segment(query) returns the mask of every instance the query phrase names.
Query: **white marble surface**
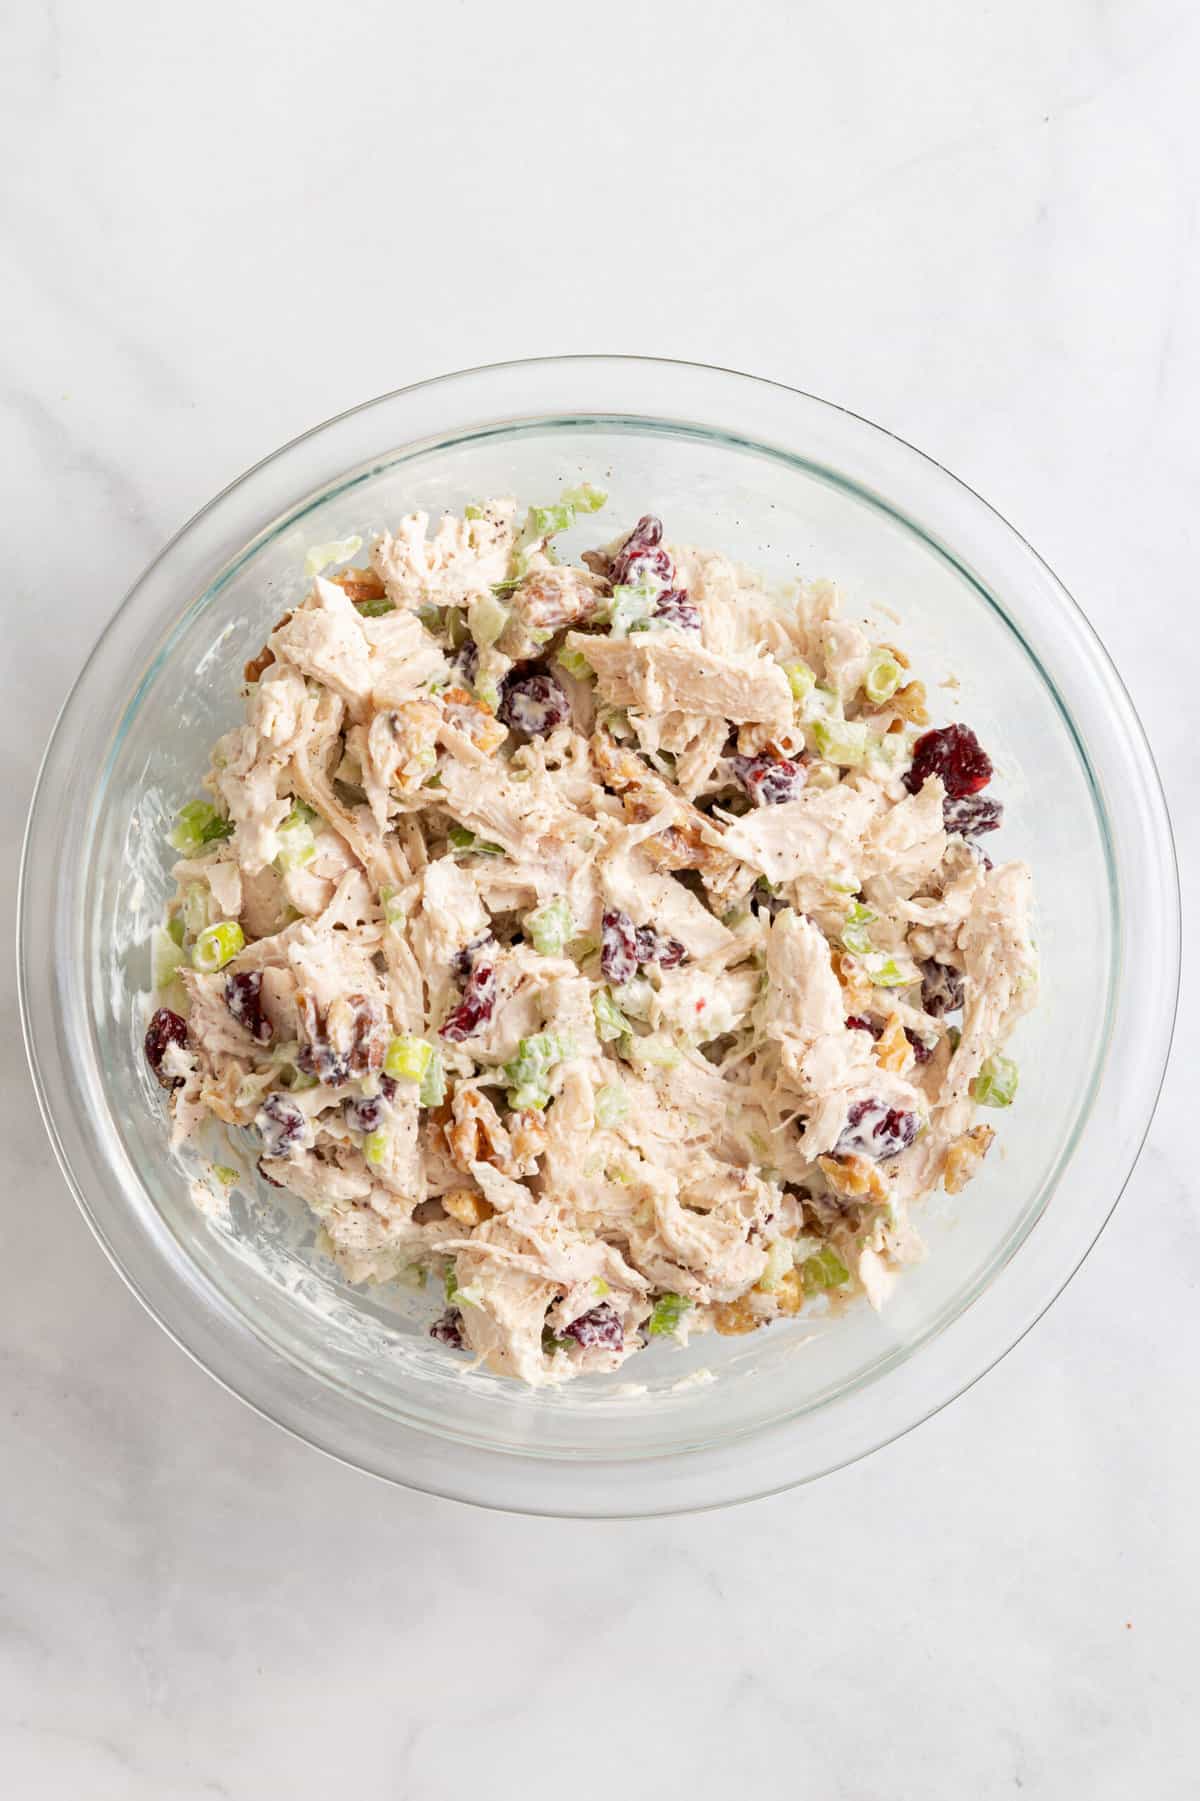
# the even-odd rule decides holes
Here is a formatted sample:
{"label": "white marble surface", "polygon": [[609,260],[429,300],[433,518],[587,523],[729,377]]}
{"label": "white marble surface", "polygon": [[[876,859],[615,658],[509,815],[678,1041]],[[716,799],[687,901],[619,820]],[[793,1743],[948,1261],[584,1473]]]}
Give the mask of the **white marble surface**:
{"label": "white marble surface", "polygon": [[[66,686],[127,583],[189,513],[242,468],[303,427],[367,395],[443,369],[552,349],[634,349],[744,366],[835,398],[895,429],[956,470],[1018,523],[1082,600],[1132,688],[1167,776],[1187,880],[1197,858],[1195,687],[1200,279],[1196,218],[1200,18],[1186,0],[1015,0],[1001,6],[783,0],[584,6],[210,0],[204,7],[24,0],[0,23],[0,348],[5,562],[0,829],[11,869],[38,753]],[[811,1490],[719,1516],[599,1527],[492,1517],[387,1489],[297,1446],[215,1387],[143,1316],[85,1232],[45,1145],[13,1029],[3,1042],[4,1202],[0,1222],[0,1787],[15,1798],[164,1801],[483,1796],[783,1793],[848,1801],[987,1801],[1016,1792],[1061,1801],[1195,1795],[1200,1231],[1196,1213],[1194,989],[1160,1118],[1115,1223],[1052,1315],[973,1393],[902,1443]]]}

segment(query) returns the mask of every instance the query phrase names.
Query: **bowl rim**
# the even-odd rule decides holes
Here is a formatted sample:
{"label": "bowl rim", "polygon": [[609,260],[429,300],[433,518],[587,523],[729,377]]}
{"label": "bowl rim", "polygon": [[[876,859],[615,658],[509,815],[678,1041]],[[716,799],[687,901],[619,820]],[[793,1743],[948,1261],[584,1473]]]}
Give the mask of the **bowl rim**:
{"label": "bowl rim", "polygon": [[[1159,851],[1165,855],[1160,873],[1166,878],[1166,901],[1172,929],[1166,951],[1165,979],[1169,1005],[1160,1009],[1156,1027],[1153,1061],[1156,1067],[1143,1099],[1144,1118],[1126,1146],[1116,1189],[1081,1251],[1077,1246],[1065,1272],[1019,1329],[1006,1336],[1006,1341],[969,1375],[932,1403],[923,1403],[914,1417],[871,1437],[871,1441],[824,1466],[781,1480],[772,1480],[735,1493],[723,1492],[714,1499],[686,1498],[649,1506],[643,1504],[593,1507],[573,1501],[564,1506],[560,1495],[555,1505],[539,1506],[523,1498],[515,1503],[515,1510],[553,1514],[569,1514],[606,1517],[699,1510],[782,1491],[854,1462],[898,1438],[972,1386],[1029,1332],[1084,1262],[1120,1198],[1149,1129],[1167,1065],[1178,997],[1180,911],[1178,870],[1171,825],[1160,778],[1141,723],[1125,687],[1082,609],[1025,538],[969,485],[902,438],[845,407],[768,378],[684,360],[610,354],[581,354],[552,357],[533,357],[485,365],[428,378],[388,392],[351,407],[310,428],[257,461],[191,516],[140,574],[97,639],[58,712],[35,781],[22,849],[18,890],[18,993],[22,1030],[40,1112],[64,1176],[95,1237],[128,1286],[171,1338],[228,1390],[297,1437],[342,1461],[387,1479],[476,1504],[514,1510],[512,1499],[491,1500],[464,1489],[460,1481],[424,1480],[418,1475],[374,1468],[360,1456],[349,1453],[308,1430],[278,1416],[278,1412],[214,1367],[207,1357],[164,1316],[164,1309],[153,1301],[119,1255],[90,1204],[85,1188],[60,1133],[38,1049],[39,1033],[32,992],[32,974],[28,962],[30,941],[29,914],[40,807],[56,749],[61,749],[63,731],[106,644],[112,640],[126,614],[149,579],[202,522],[218,512],[224,502],[252,481],[255,475],[284,461],[293,451],[321,437],[343,422],[358,419],[375,409],[424,392],[481,377],[503,376],[523,371],[558,371],[586,365],[614,365],[680,372],[697,377],[717,376],[762,388],[845,420],[896,447],[902,454],[924,467],[938,472],[953,488],[970,497],[1044,572],[1059,597],[1067,603],[1110,684],[1115,686],[1122,702],[1123,722],[1138,758],[1154,818],[1150,821]],[[1051,680],[1050,687],[1075,737],[1086,768],[1090,769],[1084,745],[1075,729],[1074,717]],[[245,554],[274,528],[270,523],[242,545]],[[527,1469],[544,1470],[547,1464],[535,1456],[522,1455],[520,1459]],[[950,555],[958,567],[968,573],[959,557],[935,539],[934,548]],[[507,1454],[470,1447],[472,1454],[494,1460]],[[205,594],[228,573],[228,560],[205,588]],[[920,529],[906,512],[898,515],[909,529]],[[395,450],[407,449],[420,439],[404,439]],[[301,499],[293,495],[289,513],[301,508]],[[326,480],[314,491],[324,493],[333,482]],[[668,1454],[672,1460],[695,1453],[676,1452]],[[914,1356],[930,1348],[927,1343],[918,1346]],[[768,1426],[757,1431],[787,1430]],[[420,1429],[409,1426],[403,1430],[415,1433]],[[1102,817],[1107,821],[1107,810],[1101,805]],[[754,448],[767,447],[755,441]]]}

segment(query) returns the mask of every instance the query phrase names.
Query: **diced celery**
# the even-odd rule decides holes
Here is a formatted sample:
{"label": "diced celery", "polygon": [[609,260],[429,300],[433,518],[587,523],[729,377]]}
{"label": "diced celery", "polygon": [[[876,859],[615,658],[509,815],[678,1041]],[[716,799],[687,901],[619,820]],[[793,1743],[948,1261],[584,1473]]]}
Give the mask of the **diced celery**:
{"label": "diced celery", "polygon": [[390,1041],[384,1062],[385,1073],[394,1078],[411,1080],[418,1082],[423,1081],[435,1054],[433,1045],[422,1038],[413,1036],[397,1036]]}
{"label": "diced celery", "polygon": [[910,982],[913,978],[899,967],[894,958],[882,952],[873,952],[862,958],[862,967],[873,985],[888,988],[902,986]]}
{"label": "diced celery", "polygon": [[608,496],[606,491],[597,488],[587,481],[565,491],[561,497],[562,503],[572,507],[576,513],[590,514],[601,510],[607,502]]}
{"label": "diced celery", "polygon": [[397,889],[386,884],[380,891],[380,900],[386,923],[390,926],[398,926],[404,923],[406,916],[404,908]]}
{"label": "diced celery", "polygon": [[901,681],[903,673],[902,667],[891,652],[879,649],[868,666],[863,682],[863,688],[868,698],[875,704],[882,704],[892,697]]}
{"label": "diced celery", "polygon": [[812,1293],[847,1283],[851,1273],[831,1245],[824,1245],[818,1253],[805,1259],[800,1269],[804,1287],[807,1292]]}
{"label": "diced celery", "polygon": [[174,828],[168,835],[168,842],[185,857],[194,857],[208,845],[229,837],[234,830],[233,823],[220,815],[210,803],[195,799],[179,810]]}
{"label": "diced celery", "polygon": [[568,504],[556,503],[545,506],[531,508],[529,512],[529,528],[538,537],[548,537],[556,533],[570,529],[574,522],[575,515],[573,507]]}
{"label": "diced celery", "polygon": [[783,1279],[794,1268],[794,1249],[792,1241],[785,1239],[777,1239],[768,1247],[766,1267],[756,1286],[766,1292],[772,1292],[778,1288]]}
{"label": "diced celery", "polygon": [[214,973],[222,968],[245,947],[245,938],[242,928],[237,921],[223,921],[206,928],[200,933],[192,949],[192,963],[194,968],[204,973]]}
{"label": "diced celery", "polygon": [[479,596],[471,602],[468,614],[468,622],[471,634],[477,646],[484,650],[493,645],[503,632],[508,621],[509,611],[494,594]]}
{"label": "diced celery", "polygon": [[628,1035],[631,1029],[629,1022],[614,1002],[609,991],[605,989],[598,989],[591,999],[596,1026],[597,1035],[601,1042],[610,1042]]}
{"label": "diced celery", "polygon": [[426,1283],[427,1272],[425,1266],[417,1262],[413,1262],[403,1266],[398,1270],[394,1279],[402,1286],[411,1289],[423,1289]]}
{"label": "diced celery", "polygon": [[817,719],[812,724],[813,739],[821,756],[842,767],[852,767],[862,764],[866,755],[868,731],[865,724],[837,719]]}
{"label": "diced celery", "polygon": [[614,588],[604,613],[614,638],[624,638],[637,631],[646,629],[657,601],[658,589],[646,583],[635,586],[618,586]]}
{"label": "diced celery", "polygon": [[454,852],[464,854],[469,853],[490,856],[502,856],[506,854],[502,846],[479,838],[473,833],[462,827],[456,826],[449,829],[448,838]]}
{"label": "diced celery", "polygon": [[640,1038],[632,1038],[626,1052],[634,1064],[649,1068],[674,1069],[682,1062],[682,1053],[665,1034],[655,1032]]}
{"label": "diced celery", "polygon": [[188,961],[181,943],[177,942],[166,928],[157,928],[152,935],[151,950],[152,984],[156,990],[166,989],[175,978],[179,967]]}
{"label": "diced celery", "polygon": [[444,1292],[446,1303],[453,1303],[458,1292],[459,1284],[454,1266],[452,1262],[447,1268],[444,1275]]}
{"label": "diced celery", "polygon": [[389,1134],[381,1129],[366,1135],[363,1141],[363,1154],[368,1164],[376,1167],[386,1160],[389,1142]]}
{"label": "diced celery", "polygon": [[166,930],[173,943],[178,946],[183,945],[185,934],[185,923],[181,913],[177,913],[168,920]]}
{"label": "diced celery", "polygon": [[467,505],[464,509],[464,518],[469,521],[479,520],[485,517],[485,508],[473,503]]}
{"label": "diced celery", "polygon": [[602,1298],[610,1292],[610,1287],[606,1280],[600,1277],[593,1277],[590,1284],[591,1292],[598,1298]]}
{"label": "diced celery", "polygon": [[593,676],[593,672],[583,652],[563,646],[558,652],[555,660],[569,675],[581,680],[590,680]]}
{"label": "diced celery", "polygon": [[277,869],[282,873],[305,865],[313,859],[316,853],[312,824],[318,817],[314,810],[302,801],[297,801],[277,830],[280,848],[275,860]]}
{"label": "diced celery", "polygon": [[792,693],[796,700],[803,701],[817,683],[815,673],[803,659],[798,658],[785,662],[782,666],[788,678]]}
{"label": "diced celery", "polygon": [[237,1184],[240,1179],[238,1170],[230,1166],[219,1164],[213,1164],[213,1173],[223,1186],[231,1187]]}
{"label": "diced celery", "polygon": [[911,746],[906,733],[901,731],[882,734],[868,733],[867,753],[867,761],[876,760],[891,768],[911,760]]}
{"label": "diced celery", "polygon": [[569,904],[565,896],[559,894],[525,916],[524,927],[537,953],[548,956],[561,954],[574,931],[574,923]]}
{"label": "diced celery", "polygon": [[854,954],[867,956],[871,949],[871,942],[866,927],[877,917],[871,909],[856,901],[852,903],[849,909],[840,935],[843,946]]}
{"label": "diced celery", "polygon": [[610,1127],[627,1115],[629,1103],[627,1091],[622,1083],[612,1083],[601,1087],[596,1093],[594,1099],[594,1115],[597,1126]]}
{"label": "diced celery", "polygon": [[314,546],[308,552],[305,559],[305,572],[307,577],[313,578],[326,568],[350,561],[362,547],[363,539],[356,534],[345,539]]}
{"label": "diced celery", "polygon": [[440,1106],[444,1100],[446,1092],[446,1083],[444,1067],[440,1054],[436,1048],[422,1078],[419,1096],[419,1104],[425,1107]]}
{"label": "diced celery", "polygon": [[549,1097],[546,1078],[550,1070],[570,1052],[570,1046],[560,1035],[552,1032],[542,1032],[522,1038],[516,1056],[502,1066],[502,1074],[515,1093],[530,1097],[543,1092],[546,1097],[540,1103],[532,1097],[510,1102],[512,1106],[544,1106]]}
{"label": "diced celery", "polygon": [[994,1052],[983,1063],[978,1074],[971,1083],[971,1096],[979,1105],[996,1108],[1003,1108],[1011,1105],[1017,1091],[1019,1079],[1018,1067],[1015,1061]]}
{"label": "diced celery", "polygon": [[648,1333],[652,1336],[672,1335],[676,1333],[684,1314],[694,1305],[691,1300],[669,1291],[662,1294],[656,1299],[647,1326]]}
{"label": "diced celery", "polygon": [[357,601],[354,605],[360,616],[368,618],[376,618],[385,616],[395,610],[393,602],[385,596],[380,596]]}

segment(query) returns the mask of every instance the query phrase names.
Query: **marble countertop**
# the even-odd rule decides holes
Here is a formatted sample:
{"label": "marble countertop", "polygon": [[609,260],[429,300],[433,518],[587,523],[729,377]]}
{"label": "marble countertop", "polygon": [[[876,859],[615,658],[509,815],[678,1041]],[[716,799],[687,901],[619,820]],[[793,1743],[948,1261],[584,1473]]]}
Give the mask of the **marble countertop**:
{"label": "marble countertop", "polygon": [[[0,678],[3,867],[13,870],[36,760],[64,691],[126,586],[189,513],[246,466],[306,426],[370,394],[454,367],[552,350],[631,349],[745,367],[837,399],[914,441],[982,492],[1033,541],[1083,603],[1131,688],[1166,776],[1187,884],[1197,860],[1194,590],[1200,551],[1197,13],[1180,0],[1011,0],[1003,7],[765,0],[575,9],[274,0],[191,8],[31,0],[0,22],[3,448],[7,582]],[[603,1526],[490,1516],[380,1486],[295,1444],[211,1383],[142,1313],[91,1240],[58,1174],[33,1105],[5,966],[1,1131],[10,1148],[0,1229],[0,1772],[13,1797],[145,1801],[346,1795],[431,1800],[682,1793],[707,1801],[760,1786],[826,1801],[991,1801],[1017,1792],[1058,1801],[1195,1794],[1200,1236],[1192,1146],[1195,985],[1156,1126],[1114,1224],[1050,1316],[966,1398],[892,1448],[803,1492],[711,1517]]]}

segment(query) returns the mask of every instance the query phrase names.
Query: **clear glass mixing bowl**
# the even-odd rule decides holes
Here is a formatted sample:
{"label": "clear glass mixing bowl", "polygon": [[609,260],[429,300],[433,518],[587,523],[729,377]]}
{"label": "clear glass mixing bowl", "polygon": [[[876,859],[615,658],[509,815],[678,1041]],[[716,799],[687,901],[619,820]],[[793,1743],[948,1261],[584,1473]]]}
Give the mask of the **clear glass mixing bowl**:
{"label": "clear glass mixing bowl", "polygon": [[[572,357],[485,368],[422,384],[359,407],[280,450],[211,502],[148,569],[101,638],[66,704],[47,752],[29,821],[20,906],[21,997],[29,1055],[48,1131],[85,1216],[132,1288],[175,1339],[232,1390],[294,1433],[362,1468],[421,1489],[498,1507],[550,1513],[622,1515],[719,1505],[806,1481],[897,1436],[964,1389],[1025,1332],[1081,1262],[1120,1193],[1149,1122],[1168,1049],[1178,976],[1179,901],[1168,821],[1152,760],[1127,695],[1085,619],[1039,557],[983,501],[915,450],[853,415],[777,385],[709,368],[639,359]],[[609,490],[608,529],[653,509],[676,540],[712,545],[776,575],[831,575],[845,587],[850,613],[871,615],[909,650],[941,717],[965,718],[994,755],[1007,814],[998,854],[1027,859],[1035,872],[1044,985],[1040,1007],[1020,1028],[1021,1091],[982,1174],[962,1196],[924,1210],[928,1260],[907,1274],[881,1316],[860,1304],[835,1321],[806,1314],[750,1338],[656,1347],[627,1366],[628,1383],[594,1380],[538,1393],[462,1368],[390,1294],[350,1289],[314,1251],[310,1223],[273,1189],[237,1199],[227,1222],[196,1209],[186,1165],[166,1151],[163,1107],[141,1057],[148,937],[169,887],[165,824],[196,787],[210,742],[240,716],[239,670],[302,586],[308,546],[375,530],[415,507],[437,511],[499,492],[539,501],[586,477]]]}

